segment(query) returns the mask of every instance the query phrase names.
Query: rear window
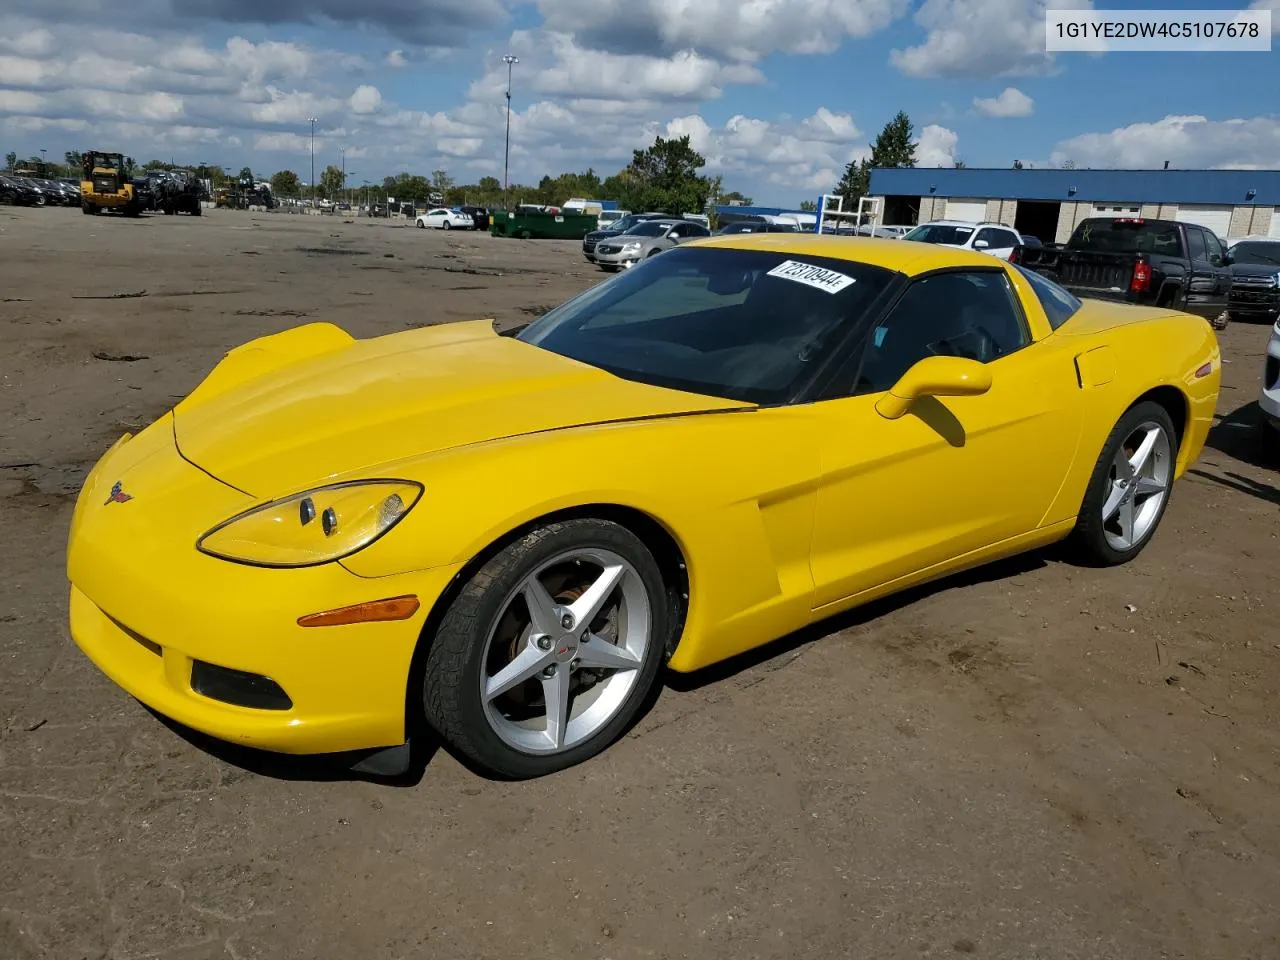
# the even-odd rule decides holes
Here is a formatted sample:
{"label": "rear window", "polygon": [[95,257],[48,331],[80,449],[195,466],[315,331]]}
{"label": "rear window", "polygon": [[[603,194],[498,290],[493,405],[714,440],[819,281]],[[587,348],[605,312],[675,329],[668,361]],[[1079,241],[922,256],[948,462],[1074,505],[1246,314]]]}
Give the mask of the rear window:
{"label": "rear window", "polygon": [[1102,252],[1159,254],[1170,256],[1182,256],[1182,248],[1177,225],[1166,222],[1150,222],[1104,219],[1089,219],[1079,225],[1068,242],[1068,248],[1085,249]]}
{"label": "rear window", "polygon": [[974,227],[938,224],[927,224],[916,227],[903,238],[913,241],[938,244],[962,246],[974,232]]}
{"label": "rear window", "polygon": [[1063,288],[1040,274],[1015,265],[1031,286],[1041,305],[1052,328],[1056,330],[1080,309],[1082,305],[1081,301]]}

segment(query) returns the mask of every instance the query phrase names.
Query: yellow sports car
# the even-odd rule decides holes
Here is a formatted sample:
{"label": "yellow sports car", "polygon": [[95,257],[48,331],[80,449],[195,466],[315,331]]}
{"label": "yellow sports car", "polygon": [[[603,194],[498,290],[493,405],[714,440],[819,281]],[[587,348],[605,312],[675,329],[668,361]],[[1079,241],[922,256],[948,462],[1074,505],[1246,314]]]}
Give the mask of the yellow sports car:
{"label": "yellow sports car", "polygon": [[389,770],[406,760],[408,732],[423,718],[458,754],[498,777],[541,776],[591,757],[624,733],[664,670],[695,671],[866,601],[973,565],[1071,537],[1084,560],[1109,565],[1133,559],[1155,534],[1174,482],[1203,449],[1222,375],[1216,337],[1205,320],[1173,311],[1078,300],[1046,279],[986,255],[902,241],[749,233],[683,244],[575,297],[511,337],[496,334],[490,321],[453,322],[357,342],[332,324],[312,323],[233,349],[171,413],[110,449],[85,481],[69,539],[70,621],[75,642],[120,686],[159,712],[221,739],[294,754],[366,750],[365,768]]}

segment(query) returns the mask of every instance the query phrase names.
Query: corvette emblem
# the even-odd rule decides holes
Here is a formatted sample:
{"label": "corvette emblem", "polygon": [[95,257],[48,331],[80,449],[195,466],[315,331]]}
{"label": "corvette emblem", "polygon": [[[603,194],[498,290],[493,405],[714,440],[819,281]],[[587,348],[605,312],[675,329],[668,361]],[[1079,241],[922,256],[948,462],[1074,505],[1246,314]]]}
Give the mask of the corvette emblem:
{"label": "corvette emblem", "polygon": [[112,503],[124,503],[133,499],[131,495],[124,491],[121,481],[116,481],[111,488],[110,495],[103,505],[108,505]]}

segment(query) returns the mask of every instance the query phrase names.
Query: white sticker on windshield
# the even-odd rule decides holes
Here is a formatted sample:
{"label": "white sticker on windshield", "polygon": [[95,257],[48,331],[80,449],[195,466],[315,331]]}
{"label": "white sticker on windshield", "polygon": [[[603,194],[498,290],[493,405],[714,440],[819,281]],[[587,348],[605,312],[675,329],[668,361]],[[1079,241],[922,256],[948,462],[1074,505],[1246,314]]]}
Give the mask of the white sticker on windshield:
{"label": "white sticker on windshield", "polygon": [[767,275],[794,281],[834,294],[855,283],[855,278],[824,268],[798,261],[787,260],[770,270]]}

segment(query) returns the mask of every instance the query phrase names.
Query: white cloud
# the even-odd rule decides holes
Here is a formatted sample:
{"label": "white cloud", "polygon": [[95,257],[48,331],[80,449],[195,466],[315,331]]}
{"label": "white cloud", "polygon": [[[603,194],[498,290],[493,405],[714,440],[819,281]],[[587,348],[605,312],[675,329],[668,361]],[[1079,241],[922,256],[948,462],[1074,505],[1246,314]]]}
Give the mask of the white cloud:
{"label": "white cloud", "polygon": [[1214,121],[1200,115],[1169,115],[1158,121],[1133,124],[1110,131],[1084,134],[1057,143],[1050,159],[1056,166],[1069,159],[1079,167],[1151,168],[1162,166],[1165,159],[1182,168],[1280,168],[1280,117],[1270,116]]}
{"label": "white cloud", "polygon": [[923,128],[916,146],[916,167],[950,167],[955,165],[958,134],[951,129],[931,123]]}
{"label": "white cloud", "polygon": [[408,62],[402,50],[396,49],[388,52],[385,58],[386,65],[395,68],[401,68],[407,66]]}
{"label": "white cloud", "polygon": [[1268,10],[1272,11],[1271,24],[1273,34],[1280,35],[1280,0],[1257,0],[1248,7],[1253,10]]}
{"label": "white cloud", "polygon": [[376,112],[382,103],[382,97],[380,92],[376,87],[369,85],[360,85],[349,99],[350,108],[355,114],[364,115]]}
{"label": "white cloud", "polygon": [[55,50],[56,42],[53,33],[46,28],[35,28],[18,33],[16,30],[12,36],[0,35],[0,50],[11,52],[23,56],[40,57],[49,55]]}
{"label": "white cloud", "polygon": [[[582,99],[600,98],[629,101],[691,101],[718,98],[728,84],[759,84],[765,79],[758,69],[751,64],[722,63],[689,49],[678,51],[668,57],[643,54],[623,54],[581,47],[573,34],[542,31],[516,31],[505,48],[520,58],[512,85],[517,92],[532,90],[536,95]],[[489,70],[471,85],[468,98],[478,101],[496,101],[504,97],[508,80],[507,67],[496,54],[488,58]]]}
{"label": "white cloud", "polygon": [[1046,52],[1046,9],[1086,9],[1092,7],[1092,0],[925,0],[915,15],[915,22],[927,31],[924,42],[916,46],[891,51],[890,62],[907,76],[952,78],[1037,75],[1051,72],[1054,66],[1054,56]]}
{"label": "white cloud", "polygon": [[1002,118],[1016,118],[1030,116],[1034,111],[1034,100],[1014,87],[1008,87],[994,98],[973,98],[973,105],[981,113],[991,117]]}
{"label": "white cloud", "polygon": [[666,0],[629,0],[624,4],[585,0],[539,0],[538,6],[548,30],[573,34],[586,47],[627,54],[666,55],[693,48],[705,56],[751,62],[776,52],[799,54],[832,53],[847,37],[866,37],[884,28],[908,10],[908,0]]}

